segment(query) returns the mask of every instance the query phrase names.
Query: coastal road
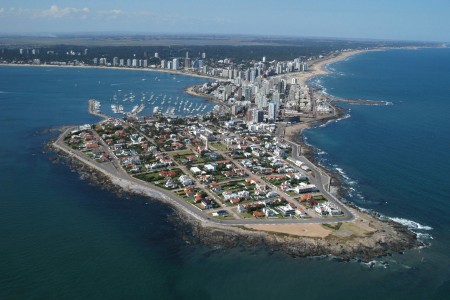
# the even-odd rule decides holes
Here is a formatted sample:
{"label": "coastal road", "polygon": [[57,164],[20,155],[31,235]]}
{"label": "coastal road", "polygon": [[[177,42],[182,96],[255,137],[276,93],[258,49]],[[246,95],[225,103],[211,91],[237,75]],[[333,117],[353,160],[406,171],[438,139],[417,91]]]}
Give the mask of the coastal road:
{"label": "coastal road", "polygon": [[344,213],[347,217],[346,221],[350,221],[354,220],[354,216],[346,206],[339,200],[335,196],[330,193],[331,177],[325,173],[305,157],[301,155],[301,146],[294,142],[286,140],[286,142],[290,143],[292,147],[292,158],[301,162],[305,165],[309,167],[313,175],[313,176],[310,180],[328,200],[336,204]]}

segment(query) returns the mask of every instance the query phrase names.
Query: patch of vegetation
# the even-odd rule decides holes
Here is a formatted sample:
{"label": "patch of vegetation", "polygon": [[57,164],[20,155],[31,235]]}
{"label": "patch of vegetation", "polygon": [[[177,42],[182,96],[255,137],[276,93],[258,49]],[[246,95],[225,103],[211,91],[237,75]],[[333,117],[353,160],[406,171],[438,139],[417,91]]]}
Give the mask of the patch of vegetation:
{"label": "patch of vegetation", "polygon": [[335,224],[330,224],[326,223],[322,224],[322,226],[333,230],[339,230],[343,223],[340,222]]}

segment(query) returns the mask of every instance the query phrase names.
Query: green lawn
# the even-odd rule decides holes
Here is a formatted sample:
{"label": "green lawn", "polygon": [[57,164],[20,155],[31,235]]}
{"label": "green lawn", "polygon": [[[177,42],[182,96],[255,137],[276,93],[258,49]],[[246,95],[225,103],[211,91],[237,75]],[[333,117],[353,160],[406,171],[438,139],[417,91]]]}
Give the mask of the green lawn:
{"label": "green lawn", "polygon": [[214,148],[220,151],[227,151],[227,146],[223,144],[220,142],[216,142],[212,143],[209,143],[209,145],[210,145]]}

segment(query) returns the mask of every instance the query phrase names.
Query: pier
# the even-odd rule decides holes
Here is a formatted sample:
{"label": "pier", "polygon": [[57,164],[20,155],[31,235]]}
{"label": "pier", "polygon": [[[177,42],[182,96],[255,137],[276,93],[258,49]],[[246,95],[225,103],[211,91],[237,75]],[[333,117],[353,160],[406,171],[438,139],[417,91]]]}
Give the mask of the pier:
{"label": "pier", "polygon": [[90,99],[89,101],[88,99],[88,110],[89,114],[99,117],[103,119],[107,119],[108,117],[108,116],[101,113],[100,108],[100,102],[94,99]]}

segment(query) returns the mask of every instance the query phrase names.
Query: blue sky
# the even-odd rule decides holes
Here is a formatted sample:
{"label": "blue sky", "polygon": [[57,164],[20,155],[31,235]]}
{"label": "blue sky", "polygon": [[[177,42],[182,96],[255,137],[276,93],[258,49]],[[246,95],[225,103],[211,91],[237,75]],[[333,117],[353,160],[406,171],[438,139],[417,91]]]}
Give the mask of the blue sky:
{"label": "blue sky", "polygon": [[305,1],[301,0],[261,0],[257,1],[235,0],[218,1],[214,0],[197,0],[193,1],[181,0],[130,0],[52,1],[44,0],[34,1],[0,0],[0,33],[40,33],[121,31],[145,33],[182,33],[279,35],[385,39],[439,41],[450,41],[450,0],[330,0]]}

